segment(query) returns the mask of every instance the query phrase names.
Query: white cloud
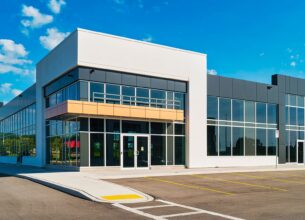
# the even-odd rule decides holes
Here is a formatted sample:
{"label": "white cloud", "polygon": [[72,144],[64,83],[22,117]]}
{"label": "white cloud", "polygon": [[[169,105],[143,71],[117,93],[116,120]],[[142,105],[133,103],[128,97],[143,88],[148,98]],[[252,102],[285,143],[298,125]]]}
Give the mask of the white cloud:
{"label": "white cloud", "polygon": [[291,67],[294,67],[298,64],[294,61],[292,61],[290,64]]}
{"label": "white cloud", "polygon": [[55,47],[63,40],[69,35],[69,32],[63,33],[64,32],[60,32],[55,28],[50,28],[48,29],[47,30],[47,35],[45,36],[40,36],[39,40],[40,40],[41,45],[45,48],[49,50],[53,49]]}
{"label": "white cloud", "polygon": [[263,52],[258,55],[261,57],[265,55],[266,54]]}
{"label": "white cloud", "polygon": [[27,18],[21,20],[21,24],[26,28],[38,28],[50,23],[53,22],[53,16],[41,13],[38,9],[31,6],[22,5],[22,16]]}
{"label": "white cloud", "polygon": [[0,84],[0,94],[5,95],[10,95],[17,96],[21,94],[22,92],[22,90],[16,89],[11,86],[14,86],[10,83],[2,83],[4,84]]}
{"label": "white cloud", "polygon": [[66,5],[66,4],[65,0],[50,0],[48,4],[49,9],[54,13],[57,14],[59,14],[61,10],[62,6]]}
{"label": "white cloud", "polygon": [[148,42],[152,42],[153,41],[153,37],[150,35],[148,35],[148,36],[142,39],[142,41]]}
{"label": "white cloud", "polygon": [[4,94],[6,94],[10,92],[11,90],[12,84],[10,83],[2,83],[4,84],[0,84],[0,92]]}
{"label": "white cloud", "polygon": [[22,44],[15,43],[13,40],[7,39],[0,39],[0,74],[12,72],[13,73],[23,75],[28,75],[27,71],[26,71],[21,68],[21,64],[23,67],[25,66],[32,63],[32,61],[28,59],[27,58],[28,52]]}
{"label": "white cloud", "polygon": [[216,70],[214,69],[210,69],[206,71],[208,72],[207,73],[211,75],[217,75],[218,74]]}

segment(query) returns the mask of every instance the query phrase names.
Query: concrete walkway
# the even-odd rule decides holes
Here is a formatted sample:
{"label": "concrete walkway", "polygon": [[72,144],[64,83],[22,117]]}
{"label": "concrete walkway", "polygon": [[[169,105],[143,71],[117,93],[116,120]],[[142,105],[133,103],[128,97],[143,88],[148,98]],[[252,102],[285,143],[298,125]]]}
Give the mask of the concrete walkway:
{"label": "concrete walkway", "polygon": [[123,170],[119,168],[85,168],[81,169],[80,173],[85,173],[88,175],[94,175],[96,178],[105,180],[110,179],[133,178],[145,177],[162,176],[184,175],[201,174],[225,173],[238,172],[255,172],[278,171],[301,170],[305,170],[305,165],[289,164],[282,164],[277,166],[256,166],[252,167],[248,166],[242,167],[232,167],[210,168],[197,168],[187,169],[181,166],[156,167],[152,167],[151,169],[138,169],[134,170],[126,169],[128,170]]}
{"label": "concrete walkway", "polygon": [[19,177],[27,179],[67,193],[81,198],[90,200],[98,202],[121,203],[135,203],[151,201],[154,199],[152,197],[143,193],[130,188],[119,185],[105,181],[101,180],[98,175],[90,174],[82,172],[61,171],[55,170],[31,167],[5,164],[0,164],[0,173]]}

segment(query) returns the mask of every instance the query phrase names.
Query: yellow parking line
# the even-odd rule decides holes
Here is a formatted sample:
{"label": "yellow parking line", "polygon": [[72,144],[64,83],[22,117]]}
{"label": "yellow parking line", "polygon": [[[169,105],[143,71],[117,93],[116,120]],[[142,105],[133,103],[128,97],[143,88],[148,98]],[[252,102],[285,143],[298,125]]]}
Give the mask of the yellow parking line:
{"label": "yellow parking line", "polygon": [[293,183],[298,184],[305,185],[305,182],[303,181],[298,181],[288,180],[284,180],[276,178],[270,177],[272,176],[267,177],[263,177],[259,176],[246,174],[234,173],[234,175],[236,175],[248,177],[258,179],[264,179],[276,181],[280,182],[289,183]]}
{"label": "yellow parking line", "polygon": [[138,199],[142,199],[143,197],[139,195],[135,194],[118,194],[120,195],[115,195],[101,196],[102,199],[103,197],[103,199],[112,201],[117,200],[125,200]]}
{"label": "yellow parking line", "polygon": [[210,188],[198,186],[196,185],[185,184],[177,182],[167,180],[158,178],[144,177],[147,179],[153,180],[156,181],[170,184],[178,186],[187,188],[196,189],[200,190],[213,192],[226,195],[234,195],[234,193],[222,191],[220,190]]}
{"label": "yellow parking line", "polygon": [[270,186],[254,184],[244,182],[228,180],[219,178],[213,178],[205,176],[199,175],[192,175],[199,178],[203,178],[213,180],[224,182],[232,183],[235,184],[248,186],[253,187],[260,188],[271,189],[271,190],[287,192],[288,190],[280,188]]}

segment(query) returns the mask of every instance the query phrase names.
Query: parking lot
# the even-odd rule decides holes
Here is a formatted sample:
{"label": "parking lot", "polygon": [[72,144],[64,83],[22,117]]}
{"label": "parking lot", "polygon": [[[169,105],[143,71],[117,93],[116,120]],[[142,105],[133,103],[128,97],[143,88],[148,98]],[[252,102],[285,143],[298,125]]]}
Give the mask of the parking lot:
{"label": "parking lot", "polygon": [[128,186],[153,196],[157,199],[152,203],[125,205],[122,207],[132,212],[143,214],[144,216],[157,218],[159,216],[170,219],[255,219],[305,219],[305,171],[282,171],[279,172],[227,173],[223,174],[195,175],[172,176],[151,177],[111,180],[112,182]]}

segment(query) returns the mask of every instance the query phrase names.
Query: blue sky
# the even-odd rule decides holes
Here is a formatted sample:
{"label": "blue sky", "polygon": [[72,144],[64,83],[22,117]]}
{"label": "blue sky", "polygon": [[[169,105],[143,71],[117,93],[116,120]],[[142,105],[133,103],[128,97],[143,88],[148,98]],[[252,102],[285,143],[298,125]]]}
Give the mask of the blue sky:
{"label": "blue sky", "polygon": [[270,75],[277,73],[305,78],[305,30],[304,26],[305,16],[305,1],[301,0],[229,0],[106,0],[1,0],[0,27],[0,101],[7,102],[35,82],[35,64],[72,31],[78,27],[151,42],[206,53],[208,57],[208,68],[213,74],[270,83]]}

